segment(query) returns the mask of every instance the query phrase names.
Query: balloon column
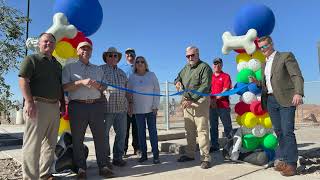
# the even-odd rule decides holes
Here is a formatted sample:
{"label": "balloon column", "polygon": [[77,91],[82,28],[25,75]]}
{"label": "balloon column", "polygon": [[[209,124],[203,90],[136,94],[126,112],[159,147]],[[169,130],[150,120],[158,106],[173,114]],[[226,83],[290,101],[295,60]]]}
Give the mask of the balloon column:
{"label": "balloon column", "polygon": [[230,32],[225,32],[222,36],[223,42],[222,53],[228,54],[230,50],[233,50],[239,54],[236,56],[237,68],[238,73],[236,79],[237,83],[235,87],[247,86],[238,93],[241,97],[239,102],[235,105],[235,111],[237,114],[236,120],[240,127],[237,133],[238,138],[238,142],[236,143],[239,147],[233,149],[234,156],[231,158],[238,159],[237,152],[241,147],[247,151],[252,151],[259,147],[266,150],[274,150],[278,144],[277,138],[273,133],[271,120],[267,112],[262,109],[261,102],[261,89],[255,84],[249,82],[249,77],[254,77],[260,81],[262,76],[261,68],[261,64],[265,62],[265,58],[261,51],[258,50],[257,42],[258,38],[272,33],[275,23],[275,18],[273,13],[267,6],[259,4],[247,4],[240,9],[235,18],[234,29],[236,36],[232,36]]}

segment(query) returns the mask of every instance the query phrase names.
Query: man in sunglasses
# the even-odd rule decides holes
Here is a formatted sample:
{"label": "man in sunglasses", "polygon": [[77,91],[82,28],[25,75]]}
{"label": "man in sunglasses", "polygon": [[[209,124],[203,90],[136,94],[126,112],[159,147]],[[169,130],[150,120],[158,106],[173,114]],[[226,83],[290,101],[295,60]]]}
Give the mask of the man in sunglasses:
{"label": "man in sunglasses", "polygon": [[[178,160],[178,162],[183,162],[190,161],[194,160],[196,148],[196,138],[198,135],[198,140],[200,151],[201,157],[201,168],[206,169],[210,168],[210,164],[211,158],[209,152],[210,145],[209,134],[209,97],[193,92],[188,91],[183,93],[182,100],[181,104],[184,110],[184,117],[186,133],[187,145],[186,150],[186,154],[181,156]],[[199,48],[192,46],[186,49],[186,53],[187,63],[183,69],[179,73],[176,79],[175,78],[175,83],[177,90],[193,90],[202,93],[209,94],[211,85],[212,71],[209,65],[199,59]]]}
{"label": "man in sunglasses", "polygon": [[[132,123],[132,144],[134,151],[134,155],[140,154],[138,139],[138,134],[136,121],[135,116],[131,115],[129,115],[130,113],[128,114],[127,115],[127,131],[125,141],[124,154],[125,158],[127,156],[128,144],[129,137],[130,133],[130,126]],[[133,72],[134,65],[135,61],[136,54],[134,49],[133,48],[129,48],[125,50],[126,62],[122,63],[119,67],[121,69],[126,73],[128,80],[129,78],[129,77]],[[133,103],[131,99],[130,99],[128,103]]]}
{"label": "man in sunglasses", "polygon": [[[105,117],[105,123],[107,142],[107,155],[110,161],[110,155],[109,132],[112,125],[116,134],[113,149],[113,159],[112,164],[116,166],[122,167],[126,165],[126,161],[123,160],[125,141],[127,129],[127,120],[128,102],[127,100],[128,96],[125,91],[110,86],[103,92],[106,98]],[[103,53],[103,59],[106,64],[100,66],[104,73],[104,78],[108,83],[118,87],[125,88],[127,87],[128,78],[124,71],[117,67],[117,65],[121,59],[122,55],[115,47],[110,47],[107,51]]]}
{"label": "man in sunglasses", "polygon": [[[211,96],[210,111],[209,117],[210,119],[210,135],[211,143],[210,152],[220,151],[218,140],[219,133],[218,128],[219,121],[218,120],[219,116],[224,128],[224,133],[227,138],[231,138],[230,133],[232,130],[232,125],[230,113],[230,102],[228,96]],[[230,75],[222,71],[223,63],[222,58],[215,58],[213,61],[213,70],[211,88],[211,94],[215,94],[222,93],[230,89],[231,89],[231,80]]]}
{"label": "man in sunglasses", "polygon": [[276,152],[277,161],[275,163],[275,170],[279,171],[284,176],[292,176],[296,174],[298,154],[296,139],[294,132],[295,116],[296,105],[297,106],[303,103],[304,89],[304,80],[297,61],[291,52],[279,52],[274,49],[272,38],[269,36],[259,38],[258,42],[261,52],[266,56],[266,62],[262,64],[262,81],[258,81],[252,77],[249,79],[262,87],[262,107],[267,110],[271,118],[274,130],[279,140],[279,146]]}

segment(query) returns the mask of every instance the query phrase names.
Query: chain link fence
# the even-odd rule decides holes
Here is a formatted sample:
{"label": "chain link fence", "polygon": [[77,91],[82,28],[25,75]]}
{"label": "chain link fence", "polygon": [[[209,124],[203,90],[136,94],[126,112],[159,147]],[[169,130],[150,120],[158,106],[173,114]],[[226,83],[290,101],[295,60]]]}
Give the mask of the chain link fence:
{"label": "chain link fence", "polygon": [[[320,81],[311,81],[309,82],[305,82],[304,87],[304,93],[305,91],[304,100],[304,104],[297,107],[296,114],[296,123],[300,125],[308,124],[312,123],[316,124],[320,124],[320,96],[318,92],[320,88]],[[165,96],[160,98],[160,105],[159,112],[157,118],[158,129],[165,129],[165,130],[177,128],[184,128],[183,111],[180,105],[181,96]],[[160,83],[161,94],[169,95],[177,92],[173,83],[171,82]],[[234,106],[239,100],[239,95],[230,96],[231,108],[231,116],[234,125],[236,122],[236,114],[234,111]]]}

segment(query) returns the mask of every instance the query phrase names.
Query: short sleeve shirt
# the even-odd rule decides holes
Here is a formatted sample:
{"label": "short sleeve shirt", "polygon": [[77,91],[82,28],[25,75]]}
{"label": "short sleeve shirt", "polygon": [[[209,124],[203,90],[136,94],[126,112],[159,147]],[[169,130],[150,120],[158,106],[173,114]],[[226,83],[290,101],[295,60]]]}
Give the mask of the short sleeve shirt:
{"label": "short sleeve shirt", "polygon": [[[85,64],[79,60],[68,64],[64,66],[62,73],[62,84],[66,84],[72,82],[89,78],[93,80],[100,81],[102,81],[103,76],[103,72],[99,66],[90,63],[86,64]],[[82,86],[77,89],[73,91],[68,91],[68,96],[69,100],[80,100],[99,99],[101,96],[101,92],[95,88],[93,87],[89,88],[84,86]]]}
{"label": "short sleeve shirt", "polygon": [[31,95],[45,98],[50,99],[60,99],[62,96],[62,86],[61,82],[62,74],[62,66],[53,56],[51,60],[43,54],[39,53],[40,54],[33,54],[25,57],[21,64],[18,76],[24,78],[28,78],[30,81],[29,86],[30,84]]}
{"label": "short sleeve shirt", "polygon": [[[217,77],[213,72],[212,76],[211,93],[212,94],[216,94],[220,93],[226,88],[231,89],[231,79],[229,75],[227,73],[221,72]],[[217,107],[220,108],[229,108],[230,105],[229,98],[228,96],[225,96],[217,100]],[[213,96],[211,96],[211,98],[216,98]]]}

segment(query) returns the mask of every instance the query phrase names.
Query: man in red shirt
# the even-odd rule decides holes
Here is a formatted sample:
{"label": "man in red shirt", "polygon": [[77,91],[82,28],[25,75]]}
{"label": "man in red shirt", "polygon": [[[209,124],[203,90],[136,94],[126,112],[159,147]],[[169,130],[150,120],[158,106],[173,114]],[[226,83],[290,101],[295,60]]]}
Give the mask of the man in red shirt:
{"label": "man in red shirt", "polygon": [[[210,120],[210,127],[211,125],[210,131],[211,145],[210,152],[219,151],[218,134],[218,123],[219,125],[218,118],[220,117],[221,120],[224,127],[224,131],[226,136],[231,139],[230,133],[232,130],[232,126],[230,112],[230,104],[229,97],[227,96],[211,96],[210,112],[209,116]],[[232,85],[230,76],[222,71],[223,62],[221,58],[215,58],[213,61],[213,69],[211,89],[211,94],[216,94],[224,92],[230,89]]]}

